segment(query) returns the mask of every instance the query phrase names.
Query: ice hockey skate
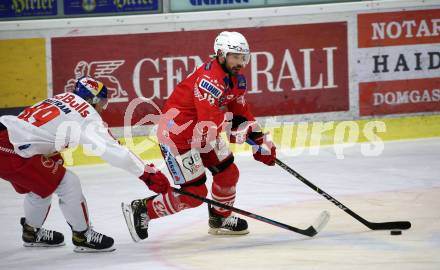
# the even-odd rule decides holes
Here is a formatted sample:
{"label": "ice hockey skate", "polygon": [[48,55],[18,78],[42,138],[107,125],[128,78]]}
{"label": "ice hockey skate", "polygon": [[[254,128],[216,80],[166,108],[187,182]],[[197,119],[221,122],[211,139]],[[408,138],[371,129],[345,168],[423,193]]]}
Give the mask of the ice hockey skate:
{"label": "ice hockey skate", "polygon": [[64,238],[63,234],[55,231],[49,230],[42,228],[35,228],[27,224],[26,225],[26,220],[23,216],[20,220],[20,224],[22,225],[23,229],[22,239],[25,247],[56,247],[65,245]]}
{"label": "ice hockey skate", "polygon": [[107,236],[98,232],[94,231],[92,227],[89,227],[86,231],[78,232],[72,231],[72,241],[75,246],[74,252],[83,253],[110,252],[116,250],[113,246],[114,242],[113,238]]}
{"label": "ice hockey skate", "polygon": [[244,235],[249,233],[247,221],[241,218],[231,215],[228,217],[224,217],[217,214],[209,207],[209,229],[208,233],[214,235]]}
{"label": "ice hockey skate", "polygon": [[141,199],[132,201],[130,205],[122,203],[121,204],[122,211],[128,228],[131,236],[134,242],[138,242],[148,237],[148,227],[149,219],[146,206],[147,199]]}

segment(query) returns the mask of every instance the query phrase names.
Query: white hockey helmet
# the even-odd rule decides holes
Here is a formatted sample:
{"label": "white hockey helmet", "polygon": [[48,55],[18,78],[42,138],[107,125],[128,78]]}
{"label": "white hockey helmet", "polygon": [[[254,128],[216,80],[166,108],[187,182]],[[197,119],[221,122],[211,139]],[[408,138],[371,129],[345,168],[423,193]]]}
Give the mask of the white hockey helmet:
{"label": "white hockey helmet", "polygon": [[214,51],[216,55],[220,49],[221,55],[225,57],[229,53],[236,53],[244,55],[244,63],[245,65],[249,63],[250,56],[250,52],[248,43],[245,37],[239,32],[235,32],[223,31],[216,38],[214,44]]}

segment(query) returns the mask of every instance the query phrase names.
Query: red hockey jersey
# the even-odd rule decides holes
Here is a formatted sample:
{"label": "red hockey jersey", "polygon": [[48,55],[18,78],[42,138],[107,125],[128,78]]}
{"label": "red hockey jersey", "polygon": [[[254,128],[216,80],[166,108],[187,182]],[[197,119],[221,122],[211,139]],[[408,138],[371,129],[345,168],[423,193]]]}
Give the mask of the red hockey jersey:
{"label": "red hockey jersey", "polygon": [[164,144],[169,138],[179,149],[188,149],[194,143],[203,145],[206,141],[207,127],[201,124],[206,121],[210,121],[210,128],[216,128],[216,137],[222,130],[222,126],[225,120],[225,113],[230,112],[234,115],[239,115],[244,117],[250,121],[255,121],[244,96],[246,91],[246,80],[244,76],[240,74],[232,76],[225,72],[216,59],[205,63],[192,74],[178,84],[164,106],[162,113],[161,125],[159,123],[158,134],[159,140]]}

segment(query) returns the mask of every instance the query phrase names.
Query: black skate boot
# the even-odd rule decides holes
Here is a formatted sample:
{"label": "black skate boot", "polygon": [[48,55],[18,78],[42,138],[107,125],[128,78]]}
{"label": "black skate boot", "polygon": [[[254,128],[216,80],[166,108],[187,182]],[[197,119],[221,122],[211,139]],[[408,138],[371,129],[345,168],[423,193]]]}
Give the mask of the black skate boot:
{"label": "black skate boot", "polygon": [[64,238],[63,234],[55,231],[49,230],[42,228],[35,228],[27,224],[26,225],[26,220],[23,216],[20,220],[20,224],[22,225],[23,229],[22,239],[25,247],[56,247],[65,245]]}
{"label": "black skate boot", "polygon": [[215,213],[211,207],[209,207],[209,229],[208,233],[215,235],[244,235],[249,233],[248,228],[247,221],[238,217],[232,215],[226,218]]}
{"label": "black skate boot", "polygon": [[148,197],[150,198],[140,199],[132,201],[130,205],[127,205],[123,203],[121,205],[125,220],[131,236],[134,242],[138,242],[148,237],[148,224],[150,219],[147,213],[147,209],[146,205],[148,200],[154,197]]}
{"label": "black skate boot", "polygon": [[81,232],[72,231],[72,241],[75,246],[74,252],[83,253],[108,252],[116,250],[113,247],[114,242],[113,238],[109,237],[98,232],[94,231],[92,227],[90,227],[86,230]]}

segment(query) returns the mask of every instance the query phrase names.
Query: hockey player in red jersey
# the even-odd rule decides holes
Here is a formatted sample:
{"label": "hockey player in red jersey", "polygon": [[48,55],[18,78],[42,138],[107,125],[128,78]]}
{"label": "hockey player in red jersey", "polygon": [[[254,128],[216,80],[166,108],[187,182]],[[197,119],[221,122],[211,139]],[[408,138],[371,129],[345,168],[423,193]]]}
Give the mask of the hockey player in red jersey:
{"label": "hockey player in red jersey", "polygon": [[[264,145],[268,152],[263,153],[255,151],[254,158],[270,166],[275,165],[276,147],[261,131],[245,100],[246,78],[239,72],[249,63],[250,53],[248,44],[243,34],[224,31],[217,36],[214,43],[215,58],[203,64],[192,74],[177,85],[164,107],[157,133],[162,153],[175,184],[180,185],[182,190],[206,197],[208,191],[206,185],[206,168],[210,171],[213,177],[211,195],[214,200],[232,206],[235,200],[237,182],[239,178],[239,171],[234,162],[234,157],[223,140],[218,136],[222,130],[226,130],[232,143],[244,143],[248,137],[260,145]],[[170,190],[166,194],[135,200],[129,205],[122,205],[130,232],[135,241],[146,238],[148,234],[148,221],[176,213],[182,210],[199,206],[201,202],[186,196],[179,195]],[[212,206],[209,210],[209,234],[241,235],[248,233],[248,226],[245,220],[232,215],[230,210]]]}
{"label": "hockey player in red jersey", "polygon": [[[107,106],[107,89],[101,82],[89,77],[82,77],[77,81],[73,93],[64,93],[42,101],[26,109],[17,116],[0,116],[0,178],[10,182],[18,193],[26,194],[24,202],[25,217],[20,222],[23,228],[22,238],[26,247],[52,247],[64,245],[64,236],[58,232],[41,228],[50,209],[52,194],[58,194],[60,207],[65,218],[72,230],[72,241],[76,252],[94,252],[113,251],[113,238],[94,231],[89,220],[87,204],[82,191],[79,179],[73,172],[63,167],[63,160],[59,152],[68,147],[72,147],[76,145],[93,146],[87,149],[94,153],[94,149],[101,151],[100,156],[112,165],[126,170],[138,177],[148,185],[150,189],[156,192],[166,192],[169,188],[168,179],[160,172],[150,165],[146,167],[143,162],[126,148],[120,145],[109,133],[102,120],[100,114]],[[69,126],[70,132],[65,132]]]}

